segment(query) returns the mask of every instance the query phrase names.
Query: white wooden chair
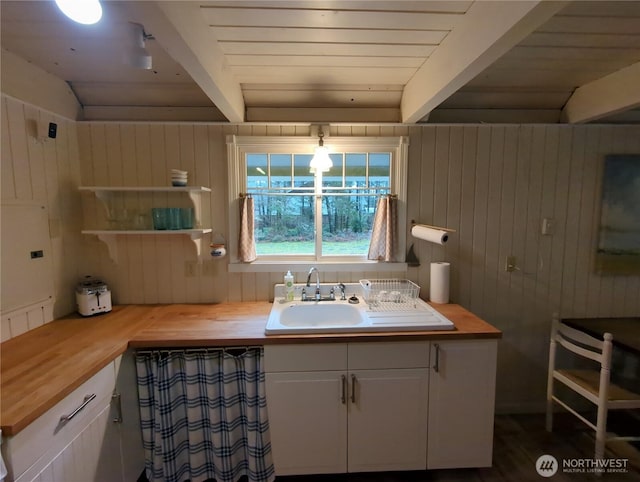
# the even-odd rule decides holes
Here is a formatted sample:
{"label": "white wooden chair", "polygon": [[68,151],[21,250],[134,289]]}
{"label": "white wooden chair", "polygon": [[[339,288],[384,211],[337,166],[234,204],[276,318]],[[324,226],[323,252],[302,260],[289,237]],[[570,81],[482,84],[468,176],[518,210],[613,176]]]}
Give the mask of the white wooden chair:
{"label": "white wooden chair", "polygon": [[[611,383],[610,374],[612,351],[612,334],[604,333],[604,341],[563,324],[554,314],[551,333],[547,390],[546,429],[551,433],[553,422],[553,403],[555,402],[574,415],[596,432],[595,459],[602,459],[604,455],[605,441],[615,439],[638,440],[638,437],[607,437],[607,415],[609,410],[624,409],[640,409],[640,395]],[[595,405],[597,409],[597,417],[595,425],[580,413],[555,395],[554,382],[560,382]],[[556,353],[559,345],[577,355],[597,362],[600,366],[599,370],[593,369],[561,369],[556,367]]]}

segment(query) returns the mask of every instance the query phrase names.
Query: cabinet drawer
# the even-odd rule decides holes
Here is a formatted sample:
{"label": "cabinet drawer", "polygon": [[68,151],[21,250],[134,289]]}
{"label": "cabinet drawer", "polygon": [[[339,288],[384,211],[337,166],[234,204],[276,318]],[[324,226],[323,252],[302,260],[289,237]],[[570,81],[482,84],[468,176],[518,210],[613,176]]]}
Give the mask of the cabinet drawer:
{"label": "cabinet drawer", "polygon": [[325,370],[347,370],[347,344],[331,343],[333,344],[307,344],[285,345],[266,345],[264,350],[265,356],[265,372],[295,372]]}
{"label": "cabinet drawer", "polygon": [[[6,458],[10,473],[16,478],[33,465],[37,463],[44,467],[49,462],[48,458],[53,457],[69,443],[93,418],[101,410],[109,405],[115,385],[115,362],[111,362],[70,394],[16,435],[8,438],[3,444],[3,454]],[[85,402],[85,396],[95,394],[95,398],[91,401],[70,420],[66,423],[61,423],[61,417],[70,415]]]}
{"label": "cabinet drawer", "polygon": [[350,343],[348,349],[348,365],[350,370],[355,369],[385,369],[408,368],[423,368],[429,366],[429,353],[430,343],[426,341],[419,341],[417,342],[385,342],[363,343]]}

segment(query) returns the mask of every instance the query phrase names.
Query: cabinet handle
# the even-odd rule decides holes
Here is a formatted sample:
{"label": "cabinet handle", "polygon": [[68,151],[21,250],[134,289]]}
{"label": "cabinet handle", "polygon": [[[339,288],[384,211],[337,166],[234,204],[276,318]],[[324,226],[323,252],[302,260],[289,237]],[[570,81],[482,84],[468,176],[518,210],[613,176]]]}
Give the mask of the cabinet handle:
{"label": "cabinet handle", "polygon": [[351,376],[351,401],[354,405],[356,402],[356,382],[357,380],[355,375],[353,373]]}
{"label": "cabinet handle", "polygon": [[435,358],[434,367],[433,367],[435,372],[437,373],[439,372],[440,350],[439,344],[434,344],[435,352]]}
{"label": "cabinet handle", "polygon": [[122,423],[123,419],[122,418],[122,413],[121,394],[116,392],[112,394],[112,402],[115,402],[116,412],[116,416],[112,419],[113,423]]}
{"label": "cabinet handle", "polygon": [[60,424],[65,424],[70,421],[81,411],[93,400],[97,397],[95,393],[90,395],[86,395],[82,404],[75,409],[71,414],[67,415],[63,415],[60,419]]}
{"label": "cabinet handle", "polygon": [[343,375],[341,375],[341,403],[344,404],[346,403],[346,388],[347,390],[346,383],[346,377],[343,373]]}

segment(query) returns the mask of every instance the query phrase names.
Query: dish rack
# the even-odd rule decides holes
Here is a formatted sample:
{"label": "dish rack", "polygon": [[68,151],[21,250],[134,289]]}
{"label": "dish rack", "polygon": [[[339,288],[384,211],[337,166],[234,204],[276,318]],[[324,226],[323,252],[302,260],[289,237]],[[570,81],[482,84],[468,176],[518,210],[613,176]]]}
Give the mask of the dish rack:
{"label": "dish rack", "polygon": [[396,311],[413,310],[417,307],[420,288],[418,285],[409,280],[403,279],[364,279],[359,281],[363,291],[363,296],[371,311]]}

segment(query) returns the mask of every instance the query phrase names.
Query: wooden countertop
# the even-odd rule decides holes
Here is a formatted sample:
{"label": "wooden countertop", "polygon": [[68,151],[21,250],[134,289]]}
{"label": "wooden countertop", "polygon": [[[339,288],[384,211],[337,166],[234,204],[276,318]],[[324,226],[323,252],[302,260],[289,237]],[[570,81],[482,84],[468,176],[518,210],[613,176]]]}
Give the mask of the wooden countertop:
{"label": "wooden countertop", "polygon": [[264,335],[264,329],[272,304],[268,302],[239,302],[216,304],[131,305],[114,307],[111,313],[88,318],[73,315],[57,320],[0,344],[0,424],[4,435],[15,435],[130,347],[137,348],[260,345],[276,343],[302,343],[362,341],[416,339],[460,339],[501,338],[501,332],[458,305],[435,305],[433,306],[456,325],[456,331],[442,331],[291,335]]}

